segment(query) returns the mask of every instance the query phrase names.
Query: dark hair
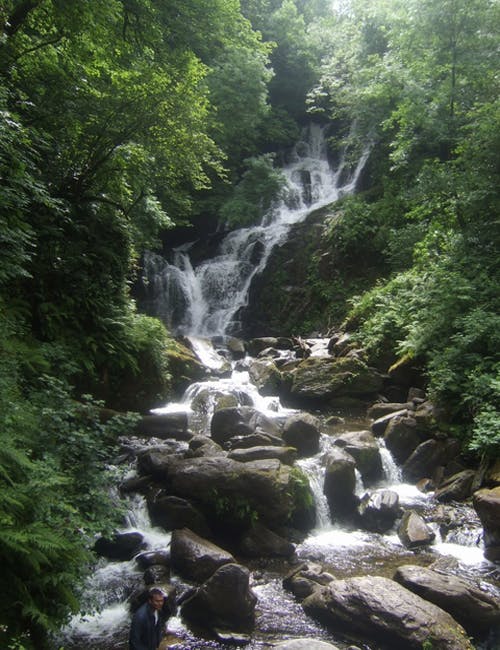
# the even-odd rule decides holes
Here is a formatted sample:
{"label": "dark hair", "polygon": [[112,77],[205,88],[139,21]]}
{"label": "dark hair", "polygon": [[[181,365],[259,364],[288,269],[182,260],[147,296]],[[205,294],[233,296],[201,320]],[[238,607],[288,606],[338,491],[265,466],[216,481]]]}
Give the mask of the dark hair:
{"label": "dark hair", "polygon": [[156,595],[160,595],[165,598],[165,594],[163,590],[157,587],[154,587],[149,590],[148,595],[149,599]]}

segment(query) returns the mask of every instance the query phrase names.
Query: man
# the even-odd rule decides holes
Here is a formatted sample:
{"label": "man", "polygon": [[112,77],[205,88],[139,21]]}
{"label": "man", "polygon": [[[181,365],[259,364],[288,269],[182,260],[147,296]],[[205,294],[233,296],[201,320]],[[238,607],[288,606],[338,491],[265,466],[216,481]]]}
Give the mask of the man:
{"label": "man", "polygon": [[133,616],[131,624],[129,639],[129,650],[157,650],[162,636],[163,619],[161,613],[165,600],[165,596],[162,590],[158,588],[152,588],[149,592],[148,599],[144,604],[137,609]]}

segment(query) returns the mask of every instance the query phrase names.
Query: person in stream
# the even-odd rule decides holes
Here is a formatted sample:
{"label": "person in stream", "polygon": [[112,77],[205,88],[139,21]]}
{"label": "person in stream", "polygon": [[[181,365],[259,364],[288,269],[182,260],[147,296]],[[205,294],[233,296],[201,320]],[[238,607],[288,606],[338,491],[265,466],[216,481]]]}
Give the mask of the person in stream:
{"label": "person in stream", "polygon": [[164,626],[164,618],[163,610],[165,602],[165,595],[161,589],[157,588],[152,588],[149,592],[147,601],[136,610],[132,618],[129,639],[129,650],[157,650],[163,634]]}

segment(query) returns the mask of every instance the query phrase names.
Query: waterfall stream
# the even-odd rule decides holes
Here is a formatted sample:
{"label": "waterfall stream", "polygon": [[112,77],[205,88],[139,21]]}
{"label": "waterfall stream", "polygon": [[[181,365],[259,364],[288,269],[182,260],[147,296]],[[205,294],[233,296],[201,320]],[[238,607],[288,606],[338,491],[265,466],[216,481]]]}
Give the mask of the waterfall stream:
{"label": "waterfall stream", "polygon": [[[262,396],[251,381],[247,369],[251,359],[233,363],[229,372],[221,373],[229,364],[227,357],[216,352],[209,338],[229,331],[235,315],[245,302],[253,275],[264,268],[272,248],[284,240],[291,225],[305,218],[309,211],[324,205],[353,190],[368,153],[364,152],[354,170],[347,174],[343,161],[335,170],[328,165],[323,130],[313,125],[296,148],[291,162],[283,170],[288,182],[287,197],[260,225],[235,231],[225,238],[216,257],[194,266],[189,256],[190,244],[179,248],[172,264],[151,253],[146,259],[146,269],[155,306],[153,310],[174,332],[191,335],[191,346],[199,358],[213,374],[208,380],[191,384],[179,402],[166,404],[154,413],[184,412],[188,414],[190,431],[210,436],[210,420],[221,398],[230,396],[235,404],[253,406],[271,418],[282,420],[294,411],[283,407],[277,395]],[[308,477],[315,498],[316,526],[296,548],[296,559],[320,562],[338,577],[373,573],[388,576],[404,559],[410,564],[416,556],[401,544],[395,530],[380,534],[346,528],[332,521],[323,488],[325,456],[339,434],[370,427],[367,418],[339,412],[339,427],[321,434],[320,452],[297,463]],[[99,613],[76,616],[62,632],[59,641],[66,650],[115,650],[126,647],[130,617],[127,600],[143,578],[135,560],[127,562],[99,562],[86,588],[89,604],[98,602]],[[252,587],[258,597],[256,628],[247,649],[262,650],[283,639],[302,637],[316,638],[333,643],[341,650],[349,647],[349,643],[306,616],[300,605],[282,586],[282,580],[289,568],[286,562],[263,564],[256,562],[252,569]],[[492,570],[492,565],[484,560],[478,521],[471,506],[462,505],[471,526],[443,539],[438,529],[436,543],[421,553],[418,560],[428,563],[441,555],[456,560],[457,574],[475,578]],[[433,495],[420,493],[414,485],[405,484],[389,452],[381,441],[380,452],[384,476],[380,483],[370,489],[389,488],[398,493],[401,504],[425,512],[433,506]],[[167,549],[171,534],[151,526],[144,498],[130,499],[130,513],[124,529],[142,532],[148,549]],[[179,617],[172,617],[168,623],[173,647],[186,650],[229,649],[237,647],[201,638],[187,628]],[[313,354],[326,355],[327,340],[312,339],[307,342]],[[376,644],[359,646],[366,650],[379,650]],[[365,489],[359,477],[357,491],[361,495]],[[136,444],[143,448],[147,441],[140,441]],[[260,252],[256,262],[256,246]]]}
{"label": "waterfall stream", "polygon": [[249,289],[254,276],[264,269],[273,248],[285,241],[291,226],[303,220],[310,212],[333,202],[343,195],[353,192],[369,154],[369,145],[365,148],[354,169],[348,169],[344,156],[334,170],[329,164],[323,127],[312,124],[306,130],[292,152],[291,162],[282,169],[286,182],[283,198],[265,216],[260,224],[231,231],[221,243],[215,256],[194,266],[188,254],[195,242],[185,244],[174,251],[174,258],[170,264],[161,256],[149,252],[145,257],[144,270],[147,280],[149,308],[166,322],[172,332],[209,337],[222,334],[230,330],[236,314],[246,303]]}

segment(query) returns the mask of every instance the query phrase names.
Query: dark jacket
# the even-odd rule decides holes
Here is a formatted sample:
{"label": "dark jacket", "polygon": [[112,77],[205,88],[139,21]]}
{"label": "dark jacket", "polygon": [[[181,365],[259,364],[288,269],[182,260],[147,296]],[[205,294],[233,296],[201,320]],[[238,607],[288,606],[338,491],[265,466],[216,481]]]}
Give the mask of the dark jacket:
{"label": "dark jacket", "polygon": [[129,650],[157,650],[159,644],[162,636],[163,620],[162,613],[159,612],[158,622],[155,626],[154,612],[148,602],[147,602],[137,609],[132,618],[129,639]]}

